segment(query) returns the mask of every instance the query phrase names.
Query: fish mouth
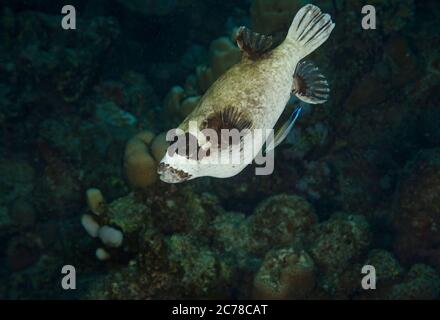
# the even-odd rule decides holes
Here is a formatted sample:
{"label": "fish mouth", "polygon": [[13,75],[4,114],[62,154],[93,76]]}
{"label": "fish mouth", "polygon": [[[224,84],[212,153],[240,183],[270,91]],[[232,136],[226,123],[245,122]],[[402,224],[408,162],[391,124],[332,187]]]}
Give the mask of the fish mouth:
{"label": "fish mouth", "polygon": [[192,175],[191,175],[183,170],[177,169],[173,167],[168,164],[161,162],[158,167],[157,171],[159,175],[160,180],[167,183],[180,183],[185,181],[189,179]]}

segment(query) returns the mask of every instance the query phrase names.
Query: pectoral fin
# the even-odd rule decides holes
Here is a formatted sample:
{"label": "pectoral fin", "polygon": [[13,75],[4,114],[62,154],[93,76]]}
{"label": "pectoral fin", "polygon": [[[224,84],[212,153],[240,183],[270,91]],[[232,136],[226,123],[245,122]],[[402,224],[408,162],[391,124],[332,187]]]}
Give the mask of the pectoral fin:
{"label": "pectoral fin", "polygon": [[272,141],[268,141],[266,145],[266,152],[270,151],[276,148],[287,136],[292,129],[301,112],[302,108],[301,103],[292,113],[288,120],[275,132],[274,138]]}
{"label": "pectoral fin", "polygon": [[298,64],[294,76],[293,86],[292,89],[292,93],[297,96],[301,100],[311,104],[315,104],[324,103],[328,98],[330,91],[328,83],[324,76],[320,72],[318,68],[312,63],[309,61],[303,61]]}
{"label": "pectoral fin", "polygon": [[210,114],[204,122],[203,129],[211,129],[215,131],[217,136],[219,140],[216,147],[219,146],[223,149],[230,147],[230,139],[229,132],[232,130],[236,130],[240,132],[247,129],[251,129],[253,125],[252,120],[245,114],[238,109],[234,107],[230,106],[223,109],[212,114]]}
{"label": "pectoral fin", "polygon": [[252,59],[256,59],[265,53],[271,48],[272,44],[272,36],[266,36],[252,31],[243,26],[238,29],[236,40],[237,44],[240,49],[244,54]]}

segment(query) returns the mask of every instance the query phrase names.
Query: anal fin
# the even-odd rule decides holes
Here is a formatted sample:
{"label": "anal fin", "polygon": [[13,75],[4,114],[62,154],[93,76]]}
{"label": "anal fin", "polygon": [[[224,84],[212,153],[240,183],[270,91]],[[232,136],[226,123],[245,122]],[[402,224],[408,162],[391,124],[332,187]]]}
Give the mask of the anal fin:
{"label": "anal fin", "polygon": [[301,100],[308,103],[312,104],[316,104],[323,103],[327,101],[330,91],[328,83],[324,76],[320,72],[318,68],[310,61],[301,61],[297,66],[295,71],[292,92],[294,94]]}
{"label": "anal fin", "polygon": [[276,148],[288,135],[292,129],[301,112],[302,109],[301,102],[294,110],[287,121],[277,130],[274,136],[273,141],[268,141],[266,144],[266,152],[270,151]]}
{"label": "anal fin", "polygon": [[245,53],[249,58],[254,59],[258,58],[265,53],[269,51],[273,43],[272,36],[268,36],[257,33],[243,26],[238,29],[237,34],[236,40],[237,44],[241,51]]}

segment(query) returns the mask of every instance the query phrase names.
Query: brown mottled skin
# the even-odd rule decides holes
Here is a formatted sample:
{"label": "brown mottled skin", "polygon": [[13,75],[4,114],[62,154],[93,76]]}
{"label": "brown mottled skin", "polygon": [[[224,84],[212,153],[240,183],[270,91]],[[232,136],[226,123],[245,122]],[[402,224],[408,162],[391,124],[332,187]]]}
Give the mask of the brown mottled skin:
{"label": "brown mottled skin", "polygon": [[[282,44],[271,51],[261,55],[270,45],[270,37],[262,37],[243,28],[239,28],[237,42],[243,53],[242,61],[231,68],[214,83],[201,99],[197,107],[183,122],[178,128],[189,135],[196,137],[200,150],[210,150],[210,156],[194,159],[178,154],[171,155],[167,153],[161,161],[170,167],[160,167],[158,172],[162,181],[169,183],[177,183],[194,178],[206,176],[225,178],[238,174],[258,155],[267,139],[273,138],[269,130],[273,129],[292,93],[293,76],[299,61],[319,47],[327,39],[335,25],[328,14],[323,14],[318,7],[310,4],[301,8],[296,15]],[[229,133],[235,132],[230,129],[242,130],[251,128],[251,132],[243,132],[240,143],[229,143]],[[229,129],[227,140],[226,148],[222,147],[224,129]],[[183,180],[179,174],[168,168],[186,173],[191,177]],[[215,137],[212,130],[220,137],[220,148],[215,148]],[[273,160],[272,148],[268,148],[270,160]],[[271,165],[273,161],[265,163]]]}
{"label": "brown mottled skin", "polygon": [[203,122],[207,117],[228,107],[235,107],[251,120],[253,129],[272,129],[284,109],[287,102],[290,98],[295,68],[298,62],[302,57],[299,51],[293,43],[286,40],[281,45],[257,59],[253,60],[249,58],[244,53],[241,62],[233,66],[216,81],[204,95],[195,109],[178,127],[186,132],[188,128],[188,121],[197,121],[200,129]]}

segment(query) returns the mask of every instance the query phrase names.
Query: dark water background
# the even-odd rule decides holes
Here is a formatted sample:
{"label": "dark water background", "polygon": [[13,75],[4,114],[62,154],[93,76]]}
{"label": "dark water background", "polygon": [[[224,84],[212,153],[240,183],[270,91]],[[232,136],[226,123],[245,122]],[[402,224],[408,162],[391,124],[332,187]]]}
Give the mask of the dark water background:
{"label": "dark water background", "polygon": [[[440,4],[433,0],[312,1],[324,11],[330,13],[337,26],[327,42],[310,56],[331,83],[330,101],[307,109],[285,143],[277,148],[274,174],[255,177],[253,165],[231,179],[200,178],[175,187],[158,181],[155,173],[160,150],[165,145],[161,133],[179,124],[191,106],[186,99],[202,95],[213,81],[240,57],[232,38],[233,31],[242,24],[281,41],[296,11],[307,2],[296,0],[193,0],[134,1],[124,0],[69,1],[76,8],[77,30],[62,30],[62,2],[5,0],[0,7],[0,299],[75,299],[79,298],[136,299],[198,298],[359,299],[438,299],[440,295],[440,35]],[[107,249],[101,240],[87,236],[80,222],[84,214],[124,234],[123,246]],[[128,140],[145,129],[156,139],[144,143],[139,163],[131,164],[126,148]],[[72,264],[77,270],[77,291],[61,289],[61,267]],[[106,198],[99,217],[88,209],[86,192],[97,187]],[[378,279],[377,290],[363,291],[361,268],[367,264],[375,266]],[[363,30],[361,9],[364,4],[374,5],[377,11],[377,30]],[[111,256],[107,261],[99,261],[94,254],[101,247]]]}

